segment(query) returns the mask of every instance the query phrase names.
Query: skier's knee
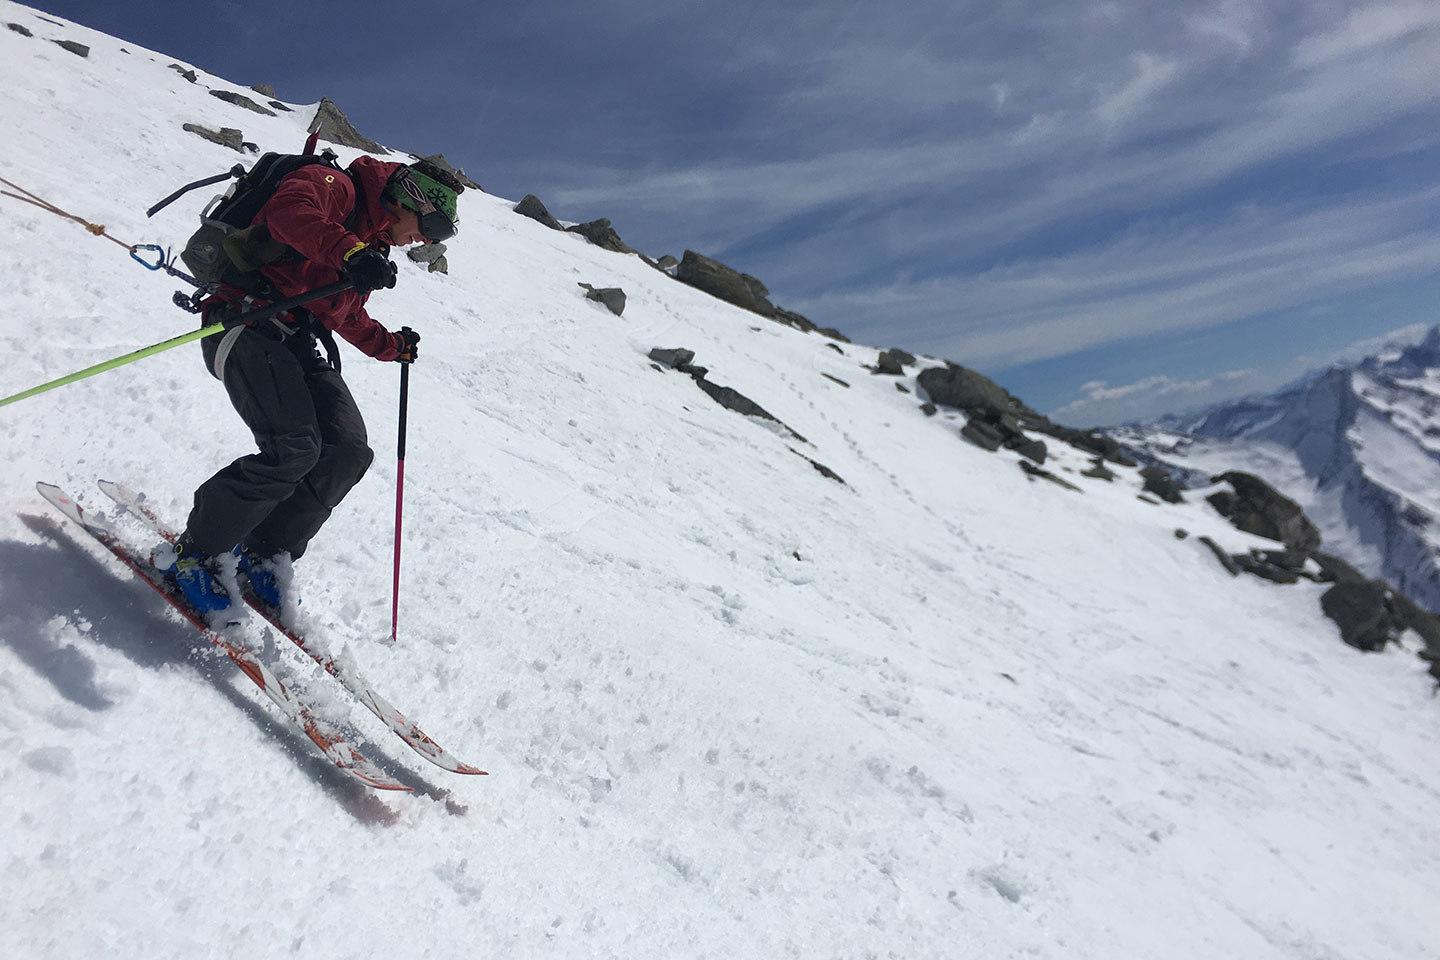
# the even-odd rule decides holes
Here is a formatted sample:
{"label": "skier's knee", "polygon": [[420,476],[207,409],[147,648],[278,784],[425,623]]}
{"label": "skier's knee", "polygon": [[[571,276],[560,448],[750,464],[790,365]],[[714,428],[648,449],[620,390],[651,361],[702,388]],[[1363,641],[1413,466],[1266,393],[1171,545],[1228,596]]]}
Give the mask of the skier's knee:
{"label": "skier's knee", "polygon": [[310,481],[320,501],[330,508],[338,505],[345,496],[360,480],[368,470],[374,458],[373,450],[362,440],[341,442],[326,449],[323,463],[311,474]]}
{"label": "skier's knee", "polygon": [[297,483],[308,475],[315,467],[321,458],[322,446],[317,433],[307,431],[275,437],[263,446],[261,453],[267,459],[279,478],[288,482]]}

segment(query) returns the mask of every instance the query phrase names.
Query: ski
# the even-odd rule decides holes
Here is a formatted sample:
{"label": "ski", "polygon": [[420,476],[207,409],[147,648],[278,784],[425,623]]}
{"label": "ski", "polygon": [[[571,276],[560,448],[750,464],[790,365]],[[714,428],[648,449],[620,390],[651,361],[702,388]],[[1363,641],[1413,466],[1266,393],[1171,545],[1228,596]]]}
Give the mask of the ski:
{"label": "ski", "polygon": [[64,515],[83,529],[175,608],[185,619],[222,652],[279,707],[285,717],[312,741],[328,759],[344,772],[370,787],[383,790],[408,791],[412,789],[391,777],[368,760],[331,725],[320,719],[302,702],[245,646],[212,629],[203,616],[169,588],[148,560],[126,544],[115,530],[98,517],[93,517],[56,485],[37,482],[37,491]]}
{"label": "ski", "polygon": [[[336,679],[361,703],[418,754],[437,766],[454,773],[468,775],[487,775],[485,771],[463,762],[454,757],[385,699],[360,673],[347,652],[336,658],[284,622],[281,611],[268,605],[247,587],[243,591],[246,602],[263,618]],[[145,501],[143,495],[113,481],[99,480],[99,487],[124,510],[145,524],[159,536],[173,542],[179,534],[163,522]]]}

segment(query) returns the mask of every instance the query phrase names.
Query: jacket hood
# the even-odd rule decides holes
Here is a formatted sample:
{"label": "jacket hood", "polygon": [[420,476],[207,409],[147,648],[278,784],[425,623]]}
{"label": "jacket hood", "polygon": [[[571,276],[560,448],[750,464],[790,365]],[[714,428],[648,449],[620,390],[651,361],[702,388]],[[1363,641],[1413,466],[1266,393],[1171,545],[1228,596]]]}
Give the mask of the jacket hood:
{"label": "jacket hood", "polygon": [[355,234],[363,240],[372,240],[396,222],[398,218],[385,209],[382,199],[383,190],[394,172],[405,165],[401,163],[381,161],[369,156],[361,156],[351,163],[347,169],[357,187],[362,205],[361,215],[355,226]]}

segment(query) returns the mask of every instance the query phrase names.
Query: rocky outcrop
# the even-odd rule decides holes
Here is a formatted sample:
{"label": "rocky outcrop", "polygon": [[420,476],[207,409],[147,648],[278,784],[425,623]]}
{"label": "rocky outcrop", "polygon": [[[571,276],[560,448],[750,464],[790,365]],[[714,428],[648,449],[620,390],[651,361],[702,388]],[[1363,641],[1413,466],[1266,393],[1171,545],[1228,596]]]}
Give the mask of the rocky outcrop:
{"label": "rocky outcrop", "polygon": [[1210,503],[1240,530],[1281,542],[1292,549],[1310,553],[1322,544],[1321,534],[1295,501],[1285,497],[1258,476],[1238,471],[1231,471],[1212,478],[1215,483],[1229,482],[1234,490],[1232,497],[1214,496],[1208,498]]}
{"label": "rocky outcrop", "polygon": [[483,192],[483,188],[477,183],[467,176],[463,169],[455,167],[447,161],[443,153],[426,156],[412,153],[411,156],[415,159],[432,165],[444,171],[459,182],[466,188],[478,190]]}
{"label": "rocky outcrop", "polygon": [[243,152],[244,144],[242,131],[237,128],[222,128],[218,131],[212,130],[199,124],[185,123],[181,129],[195,134],[213,143],[233,149],[239,152]]}
{"label": "rocky outcrop", "polygon": [[390,153],[386,148],[361,134],[335,104],[327,98],[323,98],[308,129],[310,133],[318,133],[320,138],[330,142],[375,154],[386,155]]}
{"label": "rocky outcrop", "polygon": [[1182,488],[1163,467],[1151,466],[1141,469],[1140,474],[1145,481],[1143,489],[1169,503],[1183,503]]}
{"label": "rocky outcrop", "polygon": [[591,243],[613,252],[624,253],[635,253],[633,249],[623,242],[616,231],[612,228],[610,220],[603,218],[566,228],[568,232],[576,233],[588,239]]}
{"label": "rocky outcrop", "polygon": [[606,288],[597,288],[587,283],[578,284],[587,291],[586,295],[587,299],[601,303],[617,316],[622,315],[626,305],[627,299],[623,289],[614,287]]}
{"label": "rocky outcrop", "polygon": [[228,103],[242,107],[253,112],[272,117],[277,115],[274,111],[261,106],[253,100],[241,94],[225,90],[212,90],[208,93],[214,97]]}
{"label": "rocky outcrop", "polygon": [[514,212],[534,220],[551,229],[558,231],[564,231],[564,227],[557,219],[553,217],[540,199],[532,194],[528,194],[513,208]]}
{"label": "rocky outcrop", "polygon": [[649,353],[650,359],[687,374],[692,377],[700,389],[725,408],[741,414],[774,423],[801,443],[808,443],[806,439],[757,403],[734,389],[713,383],[707,379],[708,369],[694,365],[695,352],[681,348],[654,348]]}
{"label": "rocky outcrop", "polygon": [[676,279],[732,304],[767,317],[775,316],[775,306],[768,301],[768,289],[757,278],[738,272],[718,261],[687,249],[677,267]]}
{"label": "rocky outcrop", "polygon": [[437,273],[448,274],[448,262],[445,256],[447,246],[443,243],[439,242],[411,248],[407,252],[408,258],[414,262],[426,265],[429,273]]}

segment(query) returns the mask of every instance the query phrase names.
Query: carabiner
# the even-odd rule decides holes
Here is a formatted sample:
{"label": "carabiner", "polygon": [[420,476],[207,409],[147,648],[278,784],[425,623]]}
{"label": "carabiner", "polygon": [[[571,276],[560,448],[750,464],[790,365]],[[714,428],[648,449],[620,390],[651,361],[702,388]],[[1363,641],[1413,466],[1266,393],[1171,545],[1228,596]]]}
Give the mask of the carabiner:
{"label": "carabiner", "polygon": [[[158,271],[166,268],[166,250],[157,244],[143,244],[134,246],[130,250],[131,257],[143,266],[153,271]],[[153,264],[138,254],[142,250],[153,251],[157,260]]]}

